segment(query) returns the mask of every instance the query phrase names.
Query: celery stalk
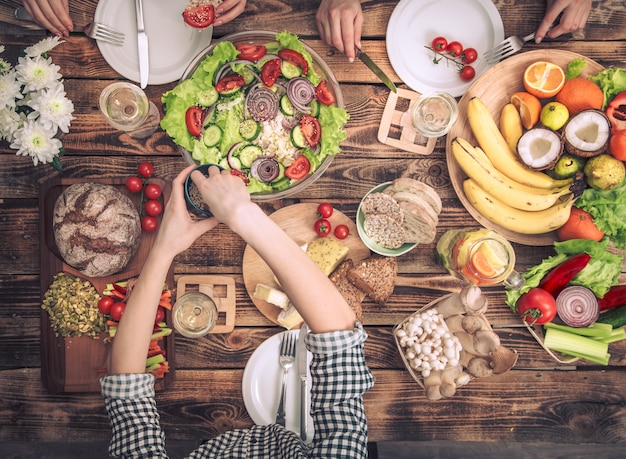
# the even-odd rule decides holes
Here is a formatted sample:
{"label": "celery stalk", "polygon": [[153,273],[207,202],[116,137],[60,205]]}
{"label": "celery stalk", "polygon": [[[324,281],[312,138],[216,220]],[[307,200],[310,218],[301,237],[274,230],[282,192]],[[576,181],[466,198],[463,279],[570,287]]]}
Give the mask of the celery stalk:
{"label": "celery stalk", "polygon": [[597,322],[587,327],[573,327],[552,323],[548,323],[544,324],[544,329],[556,329],[567,332],[582,336],[597,337],[607,337],[611,335],[613,328],[611,324],[597,323]]}
{"label": "celery stalk", "polygon": [[579,353],[573,351],[557,349],[556,348],[551,350],[553,350],[569,356],[582,358],[589,361],[603,365],[608,365],[609,360],[610,358],[610,354],[606,354],[598,359],[597,357]]}
{"label": "celery stalk", "polygon": [[146,366],[147,368],[153,366],[151,365],[159,364],[165,360],[164,356],[161,354],[157,354],[153,356],[146,359]]}
{"label": "celery stalk", "polygon": [[626,339],[626,331],[625,327],[619,327],[614,329],[610,335],[606,337],[592,337],[596,340],[608,344]]}
{"label": "celery stalk", "polygon": [[586,337],[567,332],[556,328],[548,328],[545,333],[544,340],[544,344],[547,348],[579,357],[598,363],[604,364],[608,364],[607,353],[608,355],[608,344]]}

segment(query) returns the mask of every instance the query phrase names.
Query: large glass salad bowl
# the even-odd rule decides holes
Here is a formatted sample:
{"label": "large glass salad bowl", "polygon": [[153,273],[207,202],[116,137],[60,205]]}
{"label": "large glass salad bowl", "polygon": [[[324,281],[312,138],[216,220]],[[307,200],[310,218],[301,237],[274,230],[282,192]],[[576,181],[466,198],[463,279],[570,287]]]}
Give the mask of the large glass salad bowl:
{"label": "large glass salad bowl", "polygon": [[250,31],[229,35],[213,43],[195,57],[183,74],[177,86],[163,95],[165,115],[160,125],[178,146],[185,160],[191,164],[217,164],[243,177],[254,201],[265,201],[279,199],[298,193],[318,179],[329,166],[346,136],[343,128],[348,119],[338,82],[329,67],[316,52],[289,32]]}

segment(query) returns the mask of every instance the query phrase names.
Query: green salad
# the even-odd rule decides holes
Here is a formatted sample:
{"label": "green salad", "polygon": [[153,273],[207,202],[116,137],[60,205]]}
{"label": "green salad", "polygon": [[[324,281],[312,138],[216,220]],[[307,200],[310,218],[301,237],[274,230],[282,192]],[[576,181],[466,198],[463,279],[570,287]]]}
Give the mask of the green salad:
{"label": "green salad", "polygon": [[198,164],[216,164],[243,177],[250,192],[265,194],[284,190],[311,175],[330,156],[340,152],[340,142],[347,138],[343,127],[350,118],[345,109],[337,106],[334,94],[329,89],[325,80],[314,70],[312,57],[296,35],[284,31],[276,35],[276,40],[261,45],[226,41],[219,42],[197,67],[191,76],[163,95],[165,115],[161,121],[161,126],[176,144],[188,151]]}

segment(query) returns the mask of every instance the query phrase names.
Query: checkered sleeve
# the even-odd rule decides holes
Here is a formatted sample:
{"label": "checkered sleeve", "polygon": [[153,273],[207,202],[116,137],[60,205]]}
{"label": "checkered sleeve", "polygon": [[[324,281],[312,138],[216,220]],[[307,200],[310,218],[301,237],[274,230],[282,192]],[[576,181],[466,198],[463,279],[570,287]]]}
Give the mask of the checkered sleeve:
{"label": "checkered sleeve", "polygon": [[165,441],[165,436],[159,424],[159,416],[155,401],[154,376],[150,374],[120,374],[104,376],[101,380],[101,392],[105,400],[105,405],[112,427],[112,437],[109,447],[109,454],[113,457],[135,457],[166,458]]}
{"label": "checkered sleeve", "polygon": [[323,457],[362,458],[367,457],[367,425],[362,395],[373,386],[373,377],[365,361],[363,345],[367,335],[358,321],[353,331],[344,331],[321,334],[308,334],[306,338],[307,347],[313,354],[311,369],[312,386],[311,391],[311,413],[314,421],[315,435],[311,457]]}

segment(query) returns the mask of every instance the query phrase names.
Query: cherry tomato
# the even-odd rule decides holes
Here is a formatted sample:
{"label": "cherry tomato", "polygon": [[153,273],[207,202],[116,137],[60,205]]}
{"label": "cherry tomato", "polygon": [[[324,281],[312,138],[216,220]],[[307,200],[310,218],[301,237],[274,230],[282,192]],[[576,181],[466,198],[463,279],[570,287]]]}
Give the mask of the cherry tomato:
{"label": "cherry tomato", "polygon": [[317,212],[320,218],[328,218],[332,215],[334,210],[331,204],[326,202],[320,204],[317,208]]}
{"label": "cherry tomato", "polygon": [[252,61],[256,61],[265,55],[267,50],[265,46],[261,45],[245,44],[239,44],[235,46],[239,53],[237,58],[240,59]]}
{"label": "cherry tomato", "polygon": [[335,103],[335,99],[333,95],[328,88],[325,80],[322,80],[317,86],[315,92],[316,99],[321,103],[325,105],[331,105]]}
{"label": "cherry tomato", "polygon": [[308,145],[313,148],[318,144],[321,138],[321,126],[317,118],[310,115],[303,115],[300,123],[301,131],[305,138]]}
{"label": "cherry tomato", "polygon": [[187,129],[190,134],[195,137],[199,137],[201,133],[203,124],[204,113],[201,107],[193,106],[187,109],[185,117]]}
{"label": "cherry tomato", "polygon": [[185,9],[182,14],[185,23],[192,27],[200,29],[205,28],[213,24],[215,17],[215,9],[213,5],[200,5],[189,9]]}
{"label": "cherry tomato", "polygon": [[307,157],[301,154],[290,166],[285,169],[285,175],[290,178],[294,180],[299,180],[305,177],[309,173],[310,167],[310,163]]}
{"label": "cherry tomato", "polygon": [[242,75],[236,74],[230,74],[223,77],[216,83],[215,88],[218,93],[228,92],[241,87],[245,85],[245,81]]}
{"label": "cherry tomato", "polygon": [[155,319],[155,324],[159,324],[161,322],[165,319],[165,312],[163,308],[162,307],[158,307],[156,312]]}
{"label": "cherry tomato", "polygon": [[120,320],[124,312],[126,307],[126,303],[122,302],[116,302],[111,306],[110,311],[110,315],[113,320],[118,321]]}
{"label": "cherry tomato", "polygon": [[145,211],[147,215],[155,217],[161,214],[163,210],[163,206],[162,205],[158,200],[150,199],[145,202],[144,207]]}
{"label": "cherry tomato", "polygon": [[126,181],[126,187],[129,192],[134,193],[138,193],[142,190],[143,186],[143,182],[142,181],[139,177],[133,176],[134,177],[129,177]]}
{"label": "cherry tomato", "polygon": [[332,228],[330,223],[328,220],[321,218],[316,221],[314,225],[314,228],[318,236],[324,237],[331,233]]}
{"label": "cherry tomato", "polygon": [[154,168],[152,164],[151,163],[146,161],[147,162],[141,162],[138,166],[138,172],[141,177],[148,178],[152,176],[154,172]]}
{"label": "cherry tomato", "polygon": [[464,64],[468,64],[472,63],[477,60],[478,55],[477,51],[473,48],[467,48],[462,51],[461,59]]}
{"label": "cherry tomato", "polygon": [[141,218],[141,226],[143,231],[148,232],[152,232],[156,230],[158,226],[158,222],[156,218],[153,216],[147,215]]}
{"label": "cherry tomato", "polygon": [[275,58],[268,61],[262,67],[260,76],[262,81],[264,85],[268,87],[272,87],[275,83],[277,78],[280,76],[281,72],[280,67],[281,61],[279,58]]}
{"label": "cherry tomato", "polygon": [[432,49],[438,52],[445,52],[447,48],[448,44],[447,39],[444,37],[441,36],[434,38],[431,43],[431,45]]}
{"label": "cherry tomato", "polygon": [[336,226],[334,232],[335,237],[337,237],[337,239],[343,239],[347,238],[349,234],[349,227],[343,224],[339,224],[341,225]]}
{"label": "cherry tomato", "polygon": [[302,54],[292,49],[283,49],[278,52],[278,56],[282,59],[292,64],[301,68],[303,76],[308,73],[308,63]]}
{"label": "cherry tomato", "polygon": [[461,79],[465,81],[471,81],[475,76],[475,70],[472,66],[468,65],[465,65],[461,71],[460,74]]}
{"label": "cherry tomato", "polygon": [[144,192],[144,196],[148,199],[157,199],[161,196],[162,192],[161,187],[157,184],[151,183],[146,185]]}
{"label": "cherry tomato", "polygon": [[453,42],[449,42],[446,48],[446,52],[450,55],[454,57],[458,57],[461,56],[463,51],[463,47],[461,43],[457,41],[451,41]]}
{"label": "cherry tomato", "polygon": [[100,313],[105,314],[110,314],[111,307],[112,307],[115,302],[112,296],[102,296],[98,302],[98,309]]}
{"label": "cherry tomato", "polygon": [[550,322],[555,318],[557,311],[556,300],[549,292],[541,288],[536,287],[521,295],[516,304],[516,310],[523,318],[527,323],[540,325]]}

